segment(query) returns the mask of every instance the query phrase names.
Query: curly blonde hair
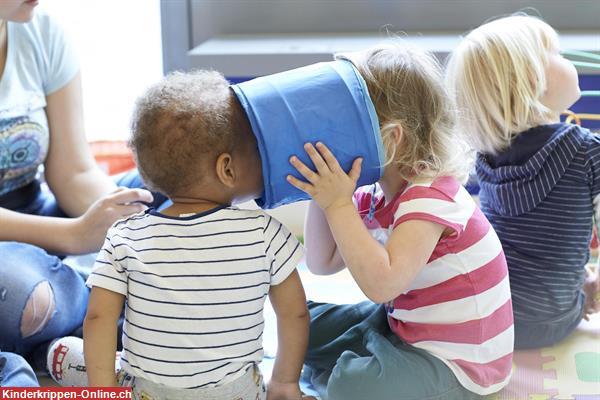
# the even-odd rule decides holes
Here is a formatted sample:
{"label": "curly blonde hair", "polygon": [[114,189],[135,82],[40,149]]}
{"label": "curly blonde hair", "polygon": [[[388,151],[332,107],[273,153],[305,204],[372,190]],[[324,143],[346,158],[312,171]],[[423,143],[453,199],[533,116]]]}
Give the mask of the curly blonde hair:
{"label": "curly blonde hair", "polygon": [[546,87],[545,69],[548,63],[548,51],[558,47],[558,36],[554,29],[538,18],[520,13],[486,23],[470,32],[450,55],[446,70],[446,82],[461,112],[459,123],[475,149],[483,153],[494,154],[507,148],[517,134],[541,123],[549,118],[551,111],[540,102]]}
{"label": "curly blonde hair", "polygon": [[[336,59],[347,59],[353,63],[365,81],[379,120],[382,139],[386,155],[386,166],[392,165],[398,168],[402,178],[408,181],[425,178],[434,178],[438,176],[453,176],[462,181],[467,178],[472,157],[466,144],[455,129],[455,109],[444,85],[442,67],[431,54],[403,42],[398,38],[392,42],[380,44],[361,52],[336,55]],[[399,126],[402,130],[401,141],[396,143],[394,132]]]}

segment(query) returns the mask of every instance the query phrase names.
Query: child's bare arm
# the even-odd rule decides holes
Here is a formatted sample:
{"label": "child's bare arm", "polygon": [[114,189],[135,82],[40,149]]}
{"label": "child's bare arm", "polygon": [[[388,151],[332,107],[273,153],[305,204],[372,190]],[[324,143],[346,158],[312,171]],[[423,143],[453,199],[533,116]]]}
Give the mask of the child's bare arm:
{"label": "child's bare arm", "polygon": [[309,270],[315,274],[322,275],[327,275],[336,273],[345,268],[344,262],[337,249],[337,245],[334,239],[324,213],[315,201],[311,200],[309,205],[305,223],[305,230],[304,237],[306,253],[306,262]]}
{"label": "child's bare arm", "polygon": [[375,302],[380,303],[388,302],[404,292],[426,264],[446,227],[429,221],[413,220],[402,223],[395,228],[388,240],[385,247],[371,237],[354,207],[350,206],[345,208],[333,209],[328,211],[328,220],[340,251],[353,277],[365,295]]}
{"label": "child's bare arm", "polygon": [[347,175],[330,151],[323,144],[318,143],[316,148],[310,144],[305,145],[305,149],[318,171],[312,171],[295,156],[290,161],[308,182],[303,182],[291,176],[287,178],[291,184],[311,195],[322,209],[346,266],[365,295],[375,302],[384,303],[396,297],[406,290],[408,286],[427,262],[445,229],[444,225],[422,220],[413,220],[402,223],[396,227],[384,247],[369,234],[352,201],[352,197],[361,169],[361,161],[356,159],[350,171]]}
{"label": "child's bare arm", "polygon": [[95,387],[118,386],[115,373],[115,358],[117,342],[117,324],[124,305],[125,297],[121,294],[98,287],[92,287],[87,312],[84,322],[84,353],[89,385]]}
{"label": "child's bare arm", "polygon": [[272,287],[269,292],[269,297],[277,318],[278,348],[272,376],[268,386],[267,400],[289,399],[301,399],[299,384],[300,375],[308,342],[309,326],[309,318],[304,291],[298,273],[295,269],[287,279],[280,284]]}

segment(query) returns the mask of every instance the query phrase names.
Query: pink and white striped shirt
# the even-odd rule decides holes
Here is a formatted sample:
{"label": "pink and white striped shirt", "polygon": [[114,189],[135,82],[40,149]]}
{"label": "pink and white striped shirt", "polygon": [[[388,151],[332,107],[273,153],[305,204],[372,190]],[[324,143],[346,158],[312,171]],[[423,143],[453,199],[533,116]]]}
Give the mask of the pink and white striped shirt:
{"label": "pink and white striped shirt", "polygon": [[368,217],[372,194],[369,187],[359,188],[355,194],[355,201],[365,224],[374,238],[384,245],[395,227],[408,220],[423,220],[435,222],[449,228],[453,233],[439,240],[431,257],[407,290],[387,305],[389,326],[403,341],[416,347],[424,349],[444,362],[454,373],[461,384],[470,391],[483,395],[496,392],[508,383],[511,373],[514,335],[512,307],[507,266],[501,244],[494,230],[466,190],[452,177],[442,177],[428,183],[411,184],[399,193],[386,205],[379,186],[375,192],[375,213],[370,221]]}

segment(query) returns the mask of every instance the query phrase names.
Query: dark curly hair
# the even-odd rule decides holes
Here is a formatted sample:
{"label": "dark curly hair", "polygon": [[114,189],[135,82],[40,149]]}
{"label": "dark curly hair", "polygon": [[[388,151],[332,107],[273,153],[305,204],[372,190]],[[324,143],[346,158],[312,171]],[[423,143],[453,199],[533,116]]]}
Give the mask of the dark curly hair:
{"label": "dark curly hair", "polygon": [[156,84],[152,86],[137,100],[131,124],[132,134],[130,144],[141,175],[146,185],[151,189],[170,196],[180,194],[205,179],[220,153],[233,151],[241,123],[248,125],[243,112],[223,75],[215,71],[199,70],[187,73],[179,72],[172,73]]}

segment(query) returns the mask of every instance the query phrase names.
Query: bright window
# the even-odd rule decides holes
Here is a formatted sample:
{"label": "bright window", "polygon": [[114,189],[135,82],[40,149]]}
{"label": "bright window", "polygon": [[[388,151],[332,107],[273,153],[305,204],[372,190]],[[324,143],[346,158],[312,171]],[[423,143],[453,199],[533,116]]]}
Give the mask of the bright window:
{"label": "bright window", "polygon": [[162,55],[159,0],[44,0],[40,6],[56,19],[67,33],[74,45],[79,57],[82,72],[85,127],[88,140],[123,140],[129,137],[129,123],[134,102],[146,87],[162,77]]}

